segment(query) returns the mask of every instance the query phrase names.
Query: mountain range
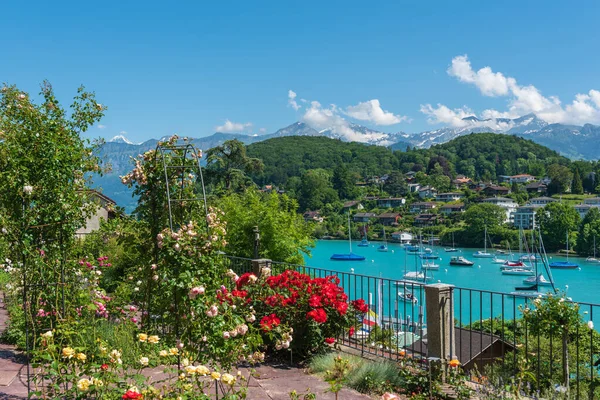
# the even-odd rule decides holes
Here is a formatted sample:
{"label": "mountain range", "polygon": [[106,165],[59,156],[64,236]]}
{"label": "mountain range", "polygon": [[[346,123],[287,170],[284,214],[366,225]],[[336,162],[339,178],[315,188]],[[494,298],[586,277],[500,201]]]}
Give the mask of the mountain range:
{"label": "mountain range", "polygon": [[[389,133],[378,131],[359,125],[351,124],[341,127],[334,127],[318,131],[304,122],[296,122],[271,134],[259,135],[236,133],[218,133],[190,140],[197,147],[204,150],[223,144],[227,140],[236,139],[249,144],[274,138],[290,136],[322,136],[347,141],[361,142],[366,144],[386,146],[399,150],[405,150],[408,146],[412,147],[425,148],[450,141],[458,137],[472,133],[488,132],[521,136],[554,150],[567,157],[574,159],[597,159],[600,152],[600,126],[588,124],[581,126],[558,124],[549,124],[532,113],[515,119],[500,118],[483,120],[473,116],[462,119],[458,127],[446,127],[414,134],[402,132]],[[102,188],[106,194],[130,211],[132,207],[131,191],[121,184],[119,176],[131,171],[131,158],[156,147],[159,140],[151,139],[139,144],[133,143],[121,134],[104,143],[99,149],[98,155],[112,166],[112,172],[95,179],[96,185]]]}

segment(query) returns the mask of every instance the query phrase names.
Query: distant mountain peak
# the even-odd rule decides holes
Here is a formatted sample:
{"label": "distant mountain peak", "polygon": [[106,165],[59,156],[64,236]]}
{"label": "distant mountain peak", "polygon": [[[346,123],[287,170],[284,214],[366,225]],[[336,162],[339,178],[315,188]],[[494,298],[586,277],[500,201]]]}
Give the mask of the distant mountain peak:
{"label": "distant mountain peak", "polygon": [[121,143],[133,145],[137,145],[140,143],[136,143],[132,142],[123,135],[116,135],[107,142],[114,143]]}

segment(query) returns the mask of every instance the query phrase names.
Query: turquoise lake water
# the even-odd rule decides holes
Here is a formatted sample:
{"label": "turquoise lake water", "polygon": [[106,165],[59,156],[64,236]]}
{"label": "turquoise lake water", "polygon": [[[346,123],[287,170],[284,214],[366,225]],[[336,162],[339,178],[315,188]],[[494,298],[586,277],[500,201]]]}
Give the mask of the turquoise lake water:
{"label": "turquoise lake water", "polygon": [[[443,247],[427,245],[440,259],[433,261],[441,266],[439,271],[428,271],[434,277],[429,283],[447,283],[463,289],[474,289],[478,291],[456,290],[454,297],[456,318],[465,323],[504,314],[507,319],[519,314],[518,306],[526,301],[512,296],[503,296],[480,291],[485,291],[506,293],[514,292],[516,286],[523,286],[524,276],[502,275],[499,264],[493,264],[492,259],[476,258],[472,254],[479,249],[457,248],[460,252],[446,253]],[[351,298],[371,299],[371,304],[377,304],[379,282],[375,279],[360,278],[360,275],[396,280],[401,280],[406,271],[420,270],[421,258],[405,251],[401,245],[396,243],[388,243],[389,252],[378,252],[377,247],[382,243],[373,241],[369,247],[359,247],[353,241],[353,253],[366,257],[365,261],[352,262],[342,261],[330,261],[330,256],[335,253],[349,253],[348,241],[320,240],[312,250],[311,257],[305,257],[307,266],[345,273],[339,276],[349,289]],[[575,302],[600,304],[600,263],[587,262],[584,258],[569,257],[570,261],[578,263],[580,268],[572,270],[551,270],[556,288],[567,292],[567,296]],[[408,315],[414,322],[423,311],[421,306],[424,294],[417,288],[411,288],[418,300],[417,304],[397,300],[398,290],[403,291],[404,287],[398,287],[394,283],[384,280],[382,291],[383,315],[394,316],[404,319]],[[455,267],[448,265],[451,256],[462,256],[474,262],[474,267]],[[600,307],[589,307],[583,304],[581,309],[589,312],[584,317],[587,321],[591,316],[595,323],[600,320]],[[549,255],[549,262],[566,260],[565,256]],[[499,258],[506,259],[510,256],[499,254]],[[546,291],[551,288],[541,287],[540,291]],[[543,268],[540,262],[540,273]]]}

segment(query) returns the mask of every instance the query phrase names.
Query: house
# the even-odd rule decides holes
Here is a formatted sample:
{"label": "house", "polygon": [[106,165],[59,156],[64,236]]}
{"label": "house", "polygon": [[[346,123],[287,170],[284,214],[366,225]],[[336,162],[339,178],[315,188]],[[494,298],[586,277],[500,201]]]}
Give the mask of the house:
{"label": "house", "polygon": [[582,220],[583,219],[589,210],[593,208],[600,208],[600,203],[594,204],[586,204],[585,202],[582,204],[576,205],[574,208],[579,214]]}
{"label": "house", "polygon": [[422,213],[422,212],[431,210],[437,207],[437,204],[433,202],[416,202],[411,205],[411,210],[410,208],[411,213]]}
{"label": "house", "polygon": [[552,202],[554,202],[558,200],[548,197],[538,197],[536,198],[530,199],[529,204],[534,205],[539,205],[544,206]]}
{"label": "house", "polygon": [[515,212],[518,207],[518,203],[517,203],[512,199],[504,197],[494,197],[488,198],[483,200],[484,203],[493,204],[503,208],[506,212],[506,217],[504,222],[507,223],[512,222],[513,213]]}
{"label": "house", "polygon": [[535,227],[535,214],[538,209],[544,206],[537,204],[531,204],[523,206],[517,208],[512,217],[513,221],[513,225],[518,228],[527,229],[531,229]]}
{"label": "house", "polygon": [[471,179],[463,175],[457,175],[455,179],[451,182],[454,187],[458,189],[459,188],[466,186],[472,183]]}
{"label": "house", "polygon": [[85,190],[86,203],[95,203],[98,206],[93,214],[89,215],[84,226],[80,228],[74,233],[77,238],[82,238],[91,233],[99,229],[102,221],[106,221],[115,217],[115,213],[114,209],[116,202],[107,196],[95,190]]}
{"label": "house", "polygon": [[354,222],[363,222],[367,223],[368,222],[372,219],[377,217],[377,214],[369,212],[365,212],[367,213],[358,213],[354,214],[353,219]]}
{"label": "house", "polygon": [[421,185],[417,183],[410,183],[407,185],[410,193],[414,193],[418,192],[421,187]]}
{"label": "house", "polygon": [[592,205],[599,206],[600,206],[600,197],[593,197],[595,198],[590,198],[584,199],[583,205],[584,204]]}
{"label": "house", "polygon": [[[465,328],[455,327],[452,337],[454,342],[452,347],[457,358],[466,372],[476,368],[477,371],[483,371],[485,366],[491,365],[508,353],[514,351],[515,347],[510,343],[495,335]],[[427,336],[414,342],[406,351],[414,357],[421,358],[428,358],[428,343]]]}
{"label": "house", "polygon": [[468,184],[468,188],[471,190],[476,191],[480,191],[485,188],[488,184],[481,182],[472,182]]}
{"label": "house", "polygon": [[414,171],[409,171],[404,174],[406,179],[410,179],[408,180],[415,178],[416,174],[416,172]]}
{"label": "house", "polygon": [[506,187],[502,186],[494,185],[489,185],[482,189],[483,193],[488,196],[505,196],[509,194],[510,193],[510,189]]}
{"label": "house", "polygon": [[398,224],[398,221],[401,217],[399,213],[382,213],[376,218],[378,218],[380,223],[385,226],[393,226]]}
{"label": "house", "polygon": [[530,183],[525,186],[525,190],[529,193],[532,193],[545,194],[547,190],[547,185],[540,181],[535,181]]}
{"label": "house", "polygon": [[446,202],[457,201],[465,197],[463,193],[452,192],[450,193],[439,193],[435,196],[435,200],[441,202]]}
{"label": "house", "polygon": [[303,215],[305,222],[315,222],[322,223],[323,221],[323,217],[321,216],[319,211],[306,211]]}
{"label": "house", "polygon": [[402,243],[410,243],[413,239],[413,235],[411,234],[412,233],[396,231],[398,232],[393,232],[391,235],[392,241]]}
{"label": "house", "polygon": [[430,186],[424,186],[426,187],[421,187],[418,191],[419,197],[422,199],[435,197],[437,193],[436,189]]}
{"label": "house", "polygon": [[435,214],[421,214],[416,217],[414,221],[414,225],[420,227],[432,226],[437,224],[439,220],[439,216]]}
{"label": "house", "polygon": [[381,198],[377,200],[377,206],[381,208],[390,208],[401,207],[406,203],[406,199],[402,198],[395,198],[389,197],[391,198]]}
{"label": "house", "polygon": [[507,180],[502,180],[511,184],[514,183],[518,183],[525,184],[535,180],[535,177],[531,175],[527,174],[520,174],[511,176],[508,177],[504,176],[500,177]]}
{"label": "house", "polygon": [[447,204],[441,207],[440,208],[440,212],[445,215],[449,215],[455,213],[461,213],[465,211],[465,204],[463,203],[457,203],[453,204]]}
{"label": "house", "polygon": [[342,209],[350,209],[354,207],[356,207],[360,209],[362,208],[362,206],[359,201],[355,201],[348,201],[343,204]]}

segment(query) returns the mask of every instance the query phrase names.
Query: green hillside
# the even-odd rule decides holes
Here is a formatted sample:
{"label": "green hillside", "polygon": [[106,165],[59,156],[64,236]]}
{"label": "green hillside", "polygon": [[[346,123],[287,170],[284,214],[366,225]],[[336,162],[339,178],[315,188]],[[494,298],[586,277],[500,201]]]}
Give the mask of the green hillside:
{"label": "green hillside", "polygon": [[265,166],[264,172],[258,176],[253,177],[258,184],[272,183],[277,184],[285,184],[291,176],[299,176],[307,170],[316,169],[332,170],[338,165],[343,164],[347,165],[349,170],[359,176],[366,176],[381,175],[399,167],[398,158],[388,149],[384,147],[351,142],[351,143],[325,137],[294,136],[271,139],[248,145],[248,156],[262,159]]}

